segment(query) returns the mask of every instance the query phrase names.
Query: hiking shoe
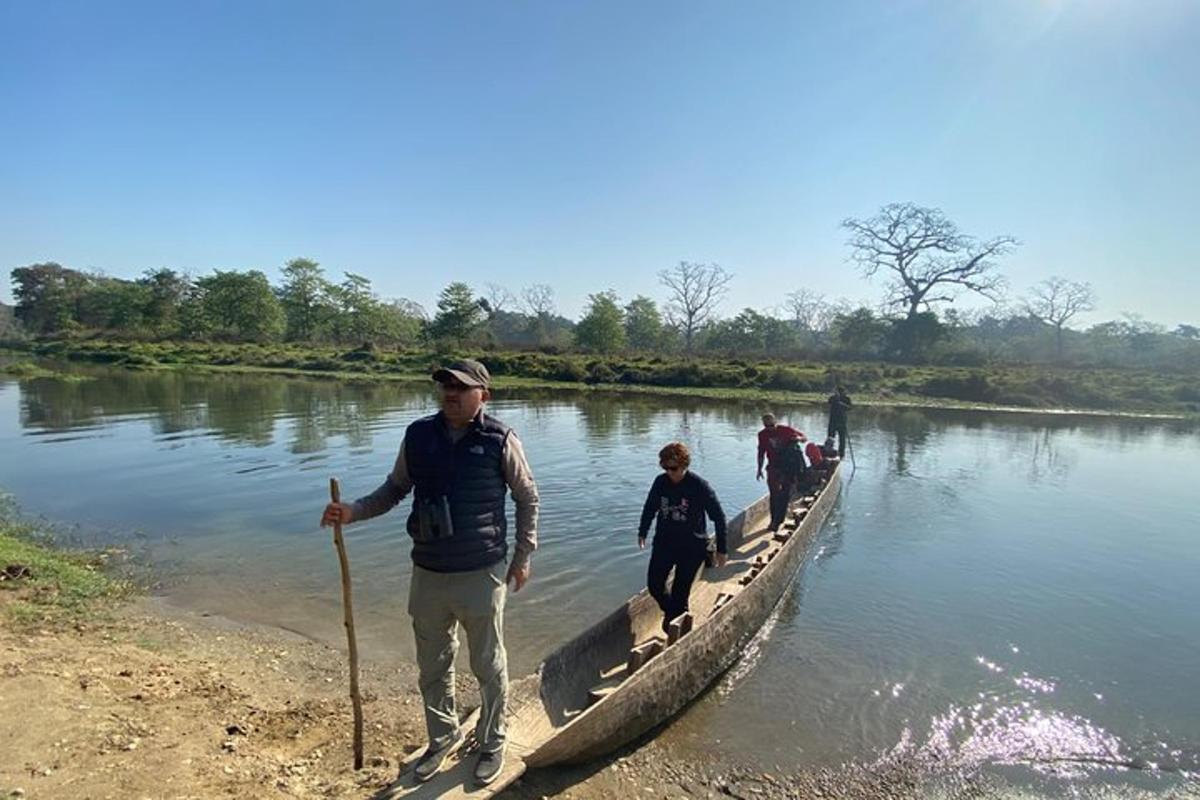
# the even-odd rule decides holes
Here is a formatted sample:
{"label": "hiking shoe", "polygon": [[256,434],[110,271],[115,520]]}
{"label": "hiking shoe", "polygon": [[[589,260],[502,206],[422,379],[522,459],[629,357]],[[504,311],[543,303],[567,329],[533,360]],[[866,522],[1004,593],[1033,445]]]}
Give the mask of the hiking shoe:
{"label": "hiking shoe", "polygon": [[422,783],[428,781],[441,770],[448,758],[462,741],[463,737],[460,732],[453,737],[440,747],[436,747],[432,742],[417,761],[413,771],[416,780]]}
{"label": "hiking shoe", "polygon": [[474,773],[475,780],[478,785],[487,785],[494,781],[500,774],[504,765],[504,751],[503,749],[493,752],[481,752]]}

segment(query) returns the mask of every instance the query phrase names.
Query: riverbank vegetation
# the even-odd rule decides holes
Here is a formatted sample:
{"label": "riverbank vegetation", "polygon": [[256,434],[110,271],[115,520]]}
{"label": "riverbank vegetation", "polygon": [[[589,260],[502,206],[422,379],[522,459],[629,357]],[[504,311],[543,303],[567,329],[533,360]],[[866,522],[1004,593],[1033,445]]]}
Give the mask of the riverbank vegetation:
{"label": "riverbank vegetation", "polygon": [[[838,381],[878,401],[946,402],[1186,414],[1200,412],[1200,327],[1182,322],[1171,329],[1131,313],[1078,330],[1073,325],[1096,306],[1096,295],[1089,284],[1051,276],[1018,295],[1010,295],[999,264],[1020,243],[1008,234],[982,239],[962,233],[940,210],[900,203],[883,206],[874,217],[844,220],[849,257],[864,278],[883,283],[883,297],[874,308],[822,296],[805,289],[770,288],[771,307],[719,313],[735,275],[717,264],[681,262],[658,273],[663,296],[623,298],[610,289],[594,292],[578,321],[557,314],[554,287],[539,283],[514,291],[492,282],[479,289],[456,281],[444,286],[432,315],[410,299],[381,300],[366,277],[348,271],[336,282],[313,260],[296,257],[282,266],[274,286],[262,270],[222,271],[196,278],[170,269],[154,269],[131,281],[42,262],[11,271],[15,309],[0,308],[0,339],[33,354],[145,367],[184,364],[296,370],[369,376],[422,375],[437,358],[452,353],[481,353],[495,374],[513,379],[624,387],[819,394]],[[965,312],[952,303],[964,294],[993,304]]]}
{"label": "riverbank vegetation", "polygon": [[[861,362],[838,364],[822,362],[781,362],[639,354],[604,356],[570,353],[487,350],[465,352],[482,358],[502,386],[562,386],[623,391],[680,392],[717,397],[765,398],[772,401],[821,402],[832,384],[844,383],[863,404],[986,405],[1032,408],[1071,408],[1094,411],[1193,415],[1200,412],[1200,376],[1150,370],[1021,366],[958,367]],[[361,380],[426,379],[434,365],[455,353],[430,349],[340,348],[328,345],[115,341],[103,338],[45,340],[18,344],[23,364],[30,358],[105,364],[138,369],[192,369],[199,368],[293,372]]]}
{"label": "riverbank vegetation", "polygon": [[53,534],[44,527],[18,519],[10,504],[6,502],[0,510],[0,610],[6,623],[21,627],[50,627],[81,624],[107,609],[112,601],[127,597],[132,592],[132,583],[106,574],[104,567],[111,554],[107,552],[88,552],[65,549],[55,545]]}

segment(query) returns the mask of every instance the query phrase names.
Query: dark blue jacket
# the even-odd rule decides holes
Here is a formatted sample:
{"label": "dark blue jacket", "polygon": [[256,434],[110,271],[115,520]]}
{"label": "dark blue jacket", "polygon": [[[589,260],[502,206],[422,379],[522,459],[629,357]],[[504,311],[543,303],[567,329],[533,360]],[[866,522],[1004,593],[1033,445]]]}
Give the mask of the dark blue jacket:
{"label": "dark blue jacket", "polygon": [[703,542],[706,537],[706,515],[712,519],[716,528],[717,552],[727,553],[725,514],[710,483],[689,470],[678,484],[672,483],[667,475],[661,474],[654,480],[644,506],[638,530],[639,538],[646,538],[651,520],[655,520],[654,546],[688,546]]}
{"label": "dark blue jacket", "polygon": [[504,424],[482,413],[478,415],[458,442],[452,441],[448,426],[440,413],[414,421],[407,429],[404,447],[408,471],[414,486],[414,504],[406,525],[414,543],[412,559],[419,567],[438,572],[460,572],[486,568],[505,558],[507,554],[505,499],[507,488],[503,473],[503,452],[510,430]]}

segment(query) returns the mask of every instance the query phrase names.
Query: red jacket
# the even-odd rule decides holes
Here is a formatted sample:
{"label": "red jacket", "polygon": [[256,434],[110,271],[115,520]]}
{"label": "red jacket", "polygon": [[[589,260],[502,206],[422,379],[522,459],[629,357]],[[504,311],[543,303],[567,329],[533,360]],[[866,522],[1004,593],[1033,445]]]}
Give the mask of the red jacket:
{"label": "red jacket", "polygon": [[812,467],[818,466],[823,462],[824,458],[821,451],[821,447],[813,441],[808,441],[805,446],[805,453]]}
{"label": "red jacket", "polygon": [[775,459],[779,451],[786,445],[799,439],[801,435],[799,431],[786,425],[777,424],[772,428],[763,428],[758,434],[758,453],[759,457],[766,456],[768,473],[775,473],[778,469]]}

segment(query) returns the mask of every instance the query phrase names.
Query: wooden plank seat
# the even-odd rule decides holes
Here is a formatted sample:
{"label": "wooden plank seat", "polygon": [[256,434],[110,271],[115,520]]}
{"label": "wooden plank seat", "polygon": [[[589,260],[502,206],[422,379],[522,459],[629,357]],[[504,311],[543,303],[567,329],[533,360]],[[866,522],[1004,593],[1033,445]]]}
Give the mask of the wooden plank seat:
{"label": "wooden plank seat", "polygon": [[666,642],[661,637],[655,637],[630,649],[627,664],[627,675],[632,675],[642,666],[659,654],[665,649]]}
{"label": "wooden plank seat", "polygon": [[690,613],[685,612],[668,623],[668,646],[672,645],[693,629],[693,618]]}
{"label": "wooden plank seat", "polygon": [[591,688],[588,693],[588,706],[593,705],[606,697],[616,691],[619,686],[619,682],[606,683]]}

